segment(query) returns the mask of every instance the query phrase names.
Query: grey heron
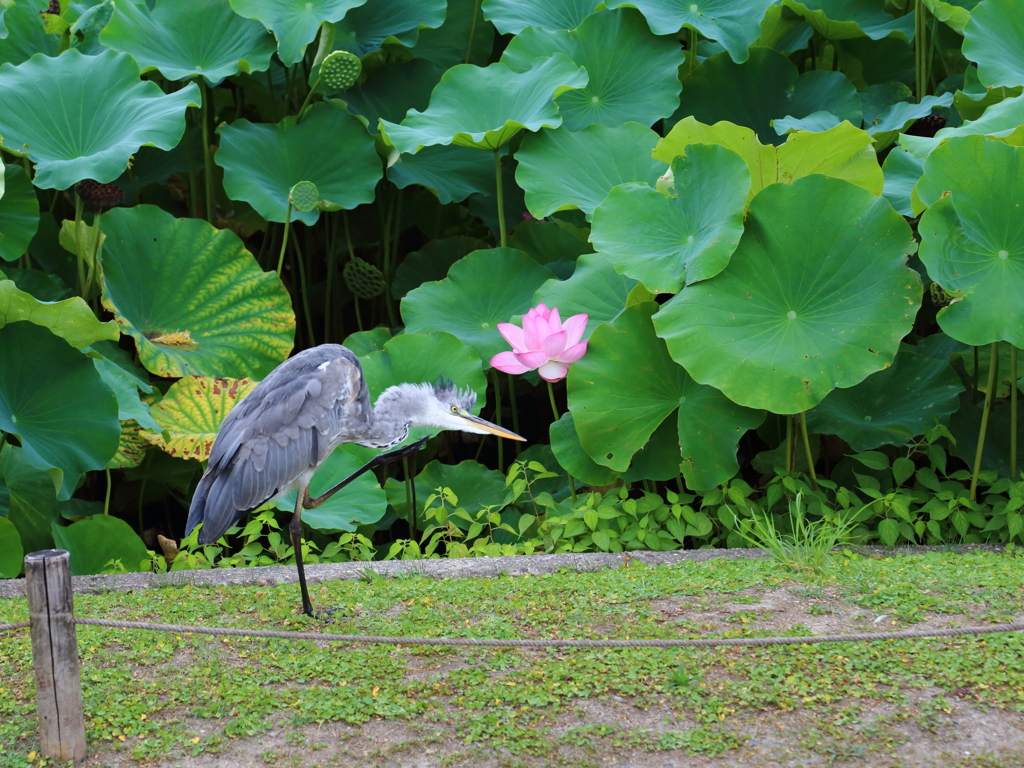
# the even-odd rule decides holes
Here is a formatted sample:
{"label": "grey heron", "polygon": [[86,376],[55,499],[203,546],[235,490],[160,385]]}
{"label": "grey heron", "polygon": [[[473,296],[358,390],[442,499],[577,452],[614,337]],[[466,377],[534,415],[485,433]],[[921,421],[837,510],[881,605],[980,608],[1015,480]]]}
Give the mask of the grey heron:
{"label": "grey heron", "polygon": [[373,407],[358,358],[352,351],[338,344],[325,344],[301,352],[273,369],[224,419],[212,447],[209,463],[193,495],[186,527],[186,535],[203,522],[198,538],[201,544],[213,543],[248,513],[296,488],[298,494],[289,529],[295,555],[304,613],[313,617],[301,555],[301,511],[316,508],[364,472],[415,453],[428,438],[378,455],[333,488],[314,498],[309,496],[308,487],[313,474],[339,444],[350,443],[386,451],[404,441],[412,427],[426,427],[495,435],[516,440],[525,439],[470,413],[477,397],[471,389],[460,390],[450,382],[397,384],[382,391]]}

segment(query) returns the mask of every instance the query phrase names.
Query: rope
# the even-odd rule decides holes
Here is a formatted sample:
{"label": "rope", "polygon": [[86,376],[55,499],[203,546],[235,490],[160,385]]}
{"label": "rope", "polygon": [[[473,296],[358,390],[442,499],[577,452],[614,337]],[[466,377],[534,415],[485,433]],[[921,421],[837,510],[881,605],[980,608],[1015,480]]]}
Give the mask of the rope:
{"label": "rope", "polygon": [[418,638],[283,631],[252,630],[82,618],[75,617],[75,624],[130,629],[244,637],[256,637],[295,640],[315,640],[336,642],[405,645],[506,647],[523,648],[580,647],[589,648],[654,647],[699,647],[781,645],[945,637],[1024,631],[1024,622],[985,626],[928,630],[908,630],[893,632],[821,635],[794,637],[631,640],[529,640],[478,638]]}
{"label": "rope", "polygon": [[25,621],[21,622],[17,622],[4,624],[0,624],[0,633],[6,632],[29,627],[31,622]]}

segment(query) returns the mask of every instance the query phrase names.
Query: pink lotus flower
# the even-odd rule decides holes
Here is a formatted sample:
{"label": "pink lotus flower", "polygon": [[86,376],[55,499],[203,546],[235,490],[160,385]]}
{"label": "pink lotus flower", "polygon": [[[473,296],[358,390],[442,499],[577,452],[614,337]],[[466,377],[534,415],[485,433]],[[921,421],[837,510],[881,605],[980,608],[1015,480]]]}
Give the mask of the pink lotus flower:
{"label": "pink lotus flower", "polygon": [[566,376],[570,364],[581,358],[587,350],[587,341],[580,341],[588,320],[588,314],[577,314],[562,322],[557,308],[549,309],[542,303],[524,315],[522,328],[509,323],[498,323],[497,328],[514,349],[495,355],[490,362],[492,367],[509,374],[520,374],[537,369],[540,377],[549,382],[557,382]]}

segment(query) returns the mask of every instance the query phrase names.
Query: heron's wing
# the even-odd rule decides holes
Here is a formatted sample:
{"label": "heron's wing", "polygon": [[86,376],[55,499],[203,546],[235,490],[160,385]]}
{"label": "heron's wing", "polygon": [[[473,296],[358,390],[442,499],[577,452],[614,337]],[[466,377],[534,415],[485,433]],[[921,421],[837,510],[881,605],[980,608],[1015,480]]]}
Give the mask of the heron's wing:
{"label": "heron's wing", "polygon": [[191,529],[201,518],[205,523],[202,538],[204,542],[215,540],[236,521],[271,498],[321,463],[340,442],[352,439],[368,426],[371,412],[368,393],[357,358],[342,347],[331,345],[336,350],[344,350],[348,355],[324,359],[304,353],[283,364],[255,388],[225,419],[213,448],[208,468],[194,496],[187,529]]}

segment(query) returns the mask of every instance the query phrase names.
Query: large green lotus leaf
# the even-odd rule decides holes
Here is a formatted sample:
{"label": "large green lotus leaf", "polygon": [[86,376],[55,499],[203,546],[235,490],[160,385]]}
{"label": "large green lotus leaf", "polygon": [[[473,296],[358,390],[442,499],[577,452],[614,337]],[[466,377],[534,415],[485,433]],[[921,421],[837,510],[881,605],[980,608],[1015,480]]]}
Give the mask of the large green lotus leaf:
{"label": "large green lotus leaf", "polygon": [[87,57],[74,48],[54,58],[38,54],[17,67],[5,63],[0,69],[0,132],[7,150],[27,155],[36,164],[35,187],[65,189],[88,177],[106,184],[122,174],[132,153],[145,144],[169,150],[179,142],[184,131],[185,108],[199,105],[199,88],[194,82],[171,94],[165,94],[156,83],[139,81],[139,67],[129,55],[110,51]]}
{"label": "large green lotus leaf", "polygon": [[364,375],[373,401],[388,387],[402,383],[435,383],[442,377],[449,379],[460,389],[469,388],[477,394],[477,401],[472,411],[477,414],[485,403],[487,382],[480,359],[474,350],[449,333],[442,332],[422,333],[409,332],[395,337],[386,342],[382,351],[372,352],[361,359]]}
{"label": "large green lotus leaf", "polygon": [[100,35],[100,41],[112,49],[130,54],[146,72],[156,68],[168,79],[179,80],[202,75],[211,87],[237,72],[267,71],[277,46],[274,39],[261,24],[236,14],[226,0],[160,0],[151,11],[146,4],[123,2],[115,4],[113,15]]}
{"label": "large green lotus leaf", "polygon": [[[504,504],[506,492],[504,475],[473,460],[467,460],[455,465],[447,465],[435,460],[428,463],[415,478],[417,528],[421,531],[437,522],[425,518],[423,510],[427,497],[435,493],[437,488],[451,488],[458,500],[458,507],[472,513],[480,512],[486,507],[501,508]],[[405,483],[390,477],[385,487],[389,503],[401,519],[408,519],[408,500]],[[459,518],[448,518],[461,528],[468,529],[471,523]]]}
{"label": "large green lotus leaf", "polygon": [[0,578],[15,578],[21,573],[24,550],[18,529],[5,517],[0,517]]}
{"label": "large green lotus leaf", "polygon": [[6,444],[0,452],[0,512],[18,530],[23,548],[29,552],[52,548],[53,544],[51,525],[62,520],[62,510],[67,504],[57,500],[53,481],[47,472],[34,466],[27,461],[22,447]]}
{"label": "large green lotus leaf", "polygon": [[462,201],[471,195],[478,193],[490,196],[495,190],[495,171],[493,157],[474,149],[454,145],[425,147],[415,154],[400,155],[394,164],[387,169],[387,178],[401,189],[417,183],[431,190],[442,204]]}
{"label": "large green lotus leaf", "polygon": [[870,376],[853,387],[833,390],[821,403],[807,413],[807,427],[813,432],[839,435],[856,451],[861,452],[883,445],[905,446],[910,440],[938,422],[947,424],[950,416],[959,406],[959,394],[964,388],[955,372],[946,361],[923,356],[904,344],[891,366]]}
{"label": "large green lotus leaf", "polygon": [[418,59],[429,61],[444,70],[461,63],[482,64],[490,61],[495,32],[493,25],[482,17],[478,0],[448,0],[445,21],[438,29],[421,29],[413,54]]}
{"label": "large green lotus leaf", "polygon": [[581,443],[589,455],[598,463],[618,471],[626,471],[633,456],[648,442],[655,430],[676,408],[683,473],[690,488],[711,488],[727,480],[737,471],[736,448],[740,436],[763,421],[764,413],[735,405],[718,391],[695,382],[669,355],[664,342],[655,335],[650,316],[659,309],[655,302],[644,302],[626,309],[614,322],[600,326],[590,338],[587,354],[571,366],[568,378],[569,405]]}
{"label": "large green lotus leaf", "polygon": [[121,335],[114,321],[100,322],[86,302],[78,296],[55,302],[43,302],[18,289],[14,282],[9,280],[0,280],[0,327],[21,321],[26,321],[46,328],[78,350],[102,339],[117,341]]}
{"label": "large green lotus leaf", "polygon": [[655,431],[645,446],[634,455],[629,468],[621,477],[627,483],[645,480],[667,481],[676,479],[680,474],[682,465],[677,419],[666,419]]}
{"label": "large green lotus leaf", "polygon": [[525,252],[538,262],[546,266],[559,278],[564,280],[570,278],[574,272],[579,257],[595,251],[586,239],[589,235],[589,229],[578,228],[560,220],[548,221],[527,220],[518,225],[508,239],[508,246]]}
{"label": "large green lotus leaf", "polygon": [[[364,4],[367,0],[230,0],[231,9],[241,17],[258,20],[275,35],[278,41],[278,55],[285,65],[290,66],[301,60],[308,44],[314,40],[321,22],[339,22],[349,10]],[[172,5],[174,0],[162,0]]]}
{"label": "large green lotus leaf", "polygon": [[16,4],[2,12],[2,22],[6,24],[7,34],[0,39],[0,63],[22,64],[38,52],[48,56],[56,56],[59,52],[59,38],[46,32],[40,18],[40,12],[48,8],[49,0],[19,0]]}
{"label": "large green lotus leaf", "polygon": [[813,34],[813,30],[802,17],[779,5],[773,5],[768,8],[761,21],[759,38],[752,45],[772,48],[786,54],[793,53],[807,47],[809,40]]}
{"label": "large green lotus leaf", "polygon": [[913,217],[914,213],[911,205],[911,192],[923,173],[923,162],[906,151],[898,147],[894,147],[888,154],[882,166],[885,180],[883,194],[897,212],[907,217]]}
{"label": "large green lotus leaf", "polygon": [[4,361],[0,369],[0,430],[18,435],[27,461],[38,468],[50,470],[60,499],[70,498],[81,474],[89,470],[102,469],[116,451],[121,430],[115,394],[102,380],[90,359],[44,328],[27,322],[18,322],[0,328],[0,349],[4,350]]}
{"label": "large green lotus leaf", "polygon": [[[135,380],[118,365],[102,357],[93,357],[93,362],[102,379],[114,393],[118,404],[118,418],[120,422],[133,421],[148,430],[160,431],[161,427],[153,418],[149,404],[141,400]],[[125,430],[122,429],[122,438]]]}
{"label": "large green lotus leaf", "polygon": [[727,268],[713,279],[685,287],[654,319],[659,336],[665,339],[672,355],[697,381],[717,387],[735,402],[780,413],[796,413],[814,406],[836,387],[850,387],[891,364],[901,339],[909,332],[920,304],[922,286],[916,272],[906,266],[906,257],[916,247],[908,224],[885,200],[847,182],[816,175],[764,189],[751,204],[744,235]]}
{"label": "large green lotus leaf", "polygon": [[686,147],[686,155],[673,159],[674,188],[668,196],[644,184],[627,184],[614,188],[594,213],[591,239],[596,249],[606,255],[618,271],[638,280],[652,293],[676,293],[681,286],[710,278],[725,268],[743,233],[743,220],[750,183],[750,173],[743,159],[724,146],[696,144]]}
{"label": "large green lotus leaf", "polygon": [[451,266],[446,279],[433,283],[426,283],[408,293],[401,301],[401,313],[408,333],[427,333],[438,330],[447,332],[474,348],[486,366],[494,355],[509,348],[495,326],[499,323],[510,322],[514,316],[524,314],[531,308],[533,295],[544,282],[554,277],[553,273],[523,252],[507,247],[473,252]]}
{"label": "large green lotus leaf", "polygon": [[349,111],[365,119],[368,130],[373,131],[377,129],[379,119],[393,122],[402,120],[410,109],[424,110],[428,106],[430,93],[440,80],[444,70],[429,61],[416,59],[408,62],[392,61],[374,71],[366,81],[355,85],[343,93],[343,100],[348,106]]}
{"label": "large green lotus leaf", "polygon": [[134,337],[142,365],[159,376],[179,377],[188,375],[262,378],[289,355],[294,339],[294,315],[289,294],[275,273],[265,273],[235,234],[196,219],[178,219],[154,206],[140,206],[130,209],[116,208],[103,216],[103,228],[107,235],[102,255],[103,304],[114,316],[122,331]]}
{"label": "large green lotus leaf", "polygon": [[518,72],[528,72],[536,59],[562,53],[584,68],[589,76],[587,86],[563,93],[556,101],[565,127],[574,131],[596,123],[613,126],[632,120],[648,125],[672,114],[679,106],[680,83],[677,72],[685,57],[676,39],[652,34],[642,16],[634,10],[625,9],[594,14],[585,19],[578,29],[571,31],[530,28],[517,35],[502,54],[501,62]]}
{"label": "large green lotus leaf", "polygon": [[139,572],[151,569],[150,556],[145,545],[134,530],[124,521],[119,518],[107,515],[94,515],[65,527],[54,524],[52,530],[56,546],[69,552],[71,573],[75,576],[122,572]]}
{"label": "large green lotus leaf", "polygon": [[664,165],[653,159],[651,153],[659,139],[658,134],[640,123],[627,122],[614,126],[596,124],[579,131],[570,131],[564,127],[553,130],[548,129],[526,136],[517,154],[516,182],[524,190],[527,208],[534,217],[541,219],[558,210],[578,208],[590,215],[615,185],[631,182],[644,182],[653,185],[664,170]]}
{"label": "large green lotus leaf", "polygon": [[685,25],[695,29],[705,37],[722,45],[737,63],[747,61],[748,50],[761,34],[760,24],[768,7],[774,4],[773,0],[746,0],[742,3],[731,0],[629,0],[629,2],[613,2],[608,7],[613,8],[627,5],[637,7],[646,18],[652,32],[658,35],[674,35]]}
{"label": "large green lotus leaf", "polygon": [[[387,499],[373,472],[366,472],[318,508],[303,511],[302,520],[312,528],[329,533],[355,530],[360,526],[375,523],[383,517],[387,508]],[[360,459],[338,448],[316,472],[310,484],[309,493],[314,496],[323,493],[358,470],[365,463]],[[279,510],[294,511],[297,492],[293,491],[275,502]]]}
{"label": "large green lotus leaf", "polygon": [[920,257],[932,279],[955,296],[949,305],[939,310],[937,321],[947,335],[973,346],[1003,340],[1024,348],[1024,217],[1020,216],[1024,201],[1024,148],[1013,147],[976,136],[954,139],[932,152],[924,162],[924,174],[915,189],[923,202],[932,204],[919,223],[921,239]]}
{"label": "large green lotus leaf", "polygon": [[933,109],[939,107],[948,107],[952,104],[953,94],[948,93],[938,96],[926,96],[916,104],[905,101],[900,101],[894,104],[879,114],[869,123],[865,115],[865,129],[874,140],[876,147],[880,149],[886,147],[895,140],[899,133],[907,129],[915,120],[931,115]]}
{"label": "large green lotus leaf", "polygon": [[580,256],[574,274],[567,280],[548,280],[537,291],[531,303],[535,306],[543,302],[549,308],[558,308],[562,319],[581,313],[588,313],[588,322],[582,338],[587,339],[600,324],[613,321],[625,307],[627,298],[637,281],[618,273],[604,254],[596,253]]}
{"label": "large green lotus leaf", "polygon": [[977,64],[979,78],[982,84],[988,87],[1024,85],[1024,6],[1020,0],[984,0],[975,7],[963,29],[963,54],[968,60]]}
{"label": "large green lotus leaf", "polygon": [[980,0],[951,0],[947,3],[943,0],[923,0],[925,7],[940,21],[945,23],[958,33],[963,34],[965,25],[971,16],[971,12],[977,5]]}
{"label": "large green lotus leaf", "polygon": [[52,302],[62,300],[70,296],[71,291],[58,276],[36,269],[19,269],[5,264],[0,270],[0,279],[6,278],[14,282],[19,289],[31,295],[41,301]]}
{"label": "large green lotus leaf", "polygon": [[883,10],[883,4],[872,0],[806,0],[802,3],[795,0],[783,0],[783,5],[803,16],[814,29],[827,40],[841,40],[867,36],[875,40],[894,35],[910,41],[914,34],[914,16],[911,12],[896,18]]}
{"label": "large green lotus leaf", "polygon": [[143,432],[142,437],[173,457],[207,461],[223,420],[237,403],[256,387],[256,382],[248,378],[232,379],[186,376],[171,385],[162,399],[152,407],[152,414],[159,425],[151,432]]}
{"label": "large green lotus leaf", "polygon": [[392,296],[399,301],[410,291],[425,283],[443,280],[447,275],[451,266],[465,256],[488,245],[482,241],[466,235],[429,241],[423,248],[406,256],[398,267],[392,285]]}
{"label": "large green lotus leaf", "polygon": [[846,180],[877,195],[882,194],[884,179],[870,137],[867,133],[848,124],[842,124],[823,133],[797,132],[789,135],[781,147],[761,144],[752,129],[724,122],[709,126],[689,117],[678,122],[654,149],[653,157],[670,164],[675,156],[686,154],[686,147],[692,144],[717,144],[727,147],[744,159],[750,171],[751,187],[748,201],[765,187],[775,183],[791,184],[798,179],[814,174],[818,174]]}
{"label": "large green lotus leaf", "polygon": [[980,82],[977,67],[966,67],[963,83],[954,95],[954,106],[957,112],[963,120],[978,120],[989,107],[1006,99],[1018,96],[1024,91],[1024,86],[1011,87],[987,88]]}
{"label": "large green lotus leaf", "polygon": [[683,79],[683,103],[680,112],[708,124],[724,121],[754,129],[761,142],[779,144],[784,140],[771,124],[774,119],[787,117],[804,118],[816,112],[827,112],[858,127],[861,121],[861,105],[855,88],[841,73],[814,71],[801,74],[785,55],[768,48],[753,48],[744,64],[737,64],[724,52],[706,59]]}
{"label": "large green lotus leaf", "polygon": [[386,40],[400,43],[407,47],[415,46],[421,28],[438,28],[445,22],[446,0],[373,0],[350,10],[336,25],[335,50],[344,50],[361,57],[380,48]]}
{"label": "large green lotus leaf", "polygon": [[0,165],[0,176],[4,177],[0,185],[0,252],[0,259],[7,261],[15,261],[23,255],[36,232],[39,224],[39,203],[34,189],[27,175],[21,167],[13,165],[4,166]]}
{"label": "large green lotus leaf", "polygon": [[448,70],[433,91],[426,111],[411,110],[400,125],[380,119],[379,129],[401,153],[415,153],[424,146],[453,144],[491,150],[499,148],[522,129],[536,131],[543,127],[557,127],[563,123],[554,99],[566,90],[585,86],[588,79],[586,71],[563,54],[557,54],[539,61],[527,72],[520,73],[499,62],[483,68],[472,65],[459,65]]}
{"label": "large green lotus leaf", "polygon": [[619,474],[616,470],[597,464],[582,447],[575,426],[572,413],[567,410],[558,421],[550,423],[549,434],[551,449],[558,464],[573,477],[590,486],[602,486],[614,483]]}
{"label": "large green lotus leaf", "polygon": [[987,108],[979,119],[965,122],[958,127],[941,129],[931,138],[904,134],[900,135],[900,144],[915,157],[923,158],[942,144],[956,137],[979,135],[1002,139],[1007,143],[1017,146],[1024,144],[1024,131],[1021,127],[1024,123],[1024,94],[998,102]]}
{"label": "large green lotus leaf", "polygon": [[[958,345],[959,349],[954,348],[953,354],[959,353],[962,357],[963,368],[968,378],[978,381],[977,392],[988,393],[988,385],[987,381],[993,358],[990,344],[982,345],[977,348],[977,368],[974,364],[975,354],[966,354],[967,350],[966,345],[950,340]],[[1010,369],[1012,345],[1001,341],[997,346],[997,378],[994,389],[994,396],[998,399],[1007,399],[1010,394]],[[1017,374],[1017,385],[1021,384],[1024,377],[1024,367],[1018,363]],[[945,335],[939,334],[940,338]]]}
{"label": "large green lotus leaf", "polygon": [[384,344],[392,338],[392,334],[389,328],[378,327],[371,330],[355,332],[346,337],[343,344],[359,357],[364,357],[373,352],[378,352],[384,350]]}
{"label": "large green lotus leaf", "polygon": [[[382,166],[373,142],[358,119],[348,113],[342,102],[333,100],[314,104],[299,124],[293,115],[276,124],[253,124],[244,119],[220,127],[221,145],[215,156],[215,162],[224,169],[224,188],[230,198],[247,202],[268,221],[285,222],[287,213],[289,190],[300,181],[309,181],[316,185],[321,200],[349,210],[373,200],[376,186],[382,175]],[[321,215],[318,209],[310,211],[292,211],[292,218],[312,226]]]}
{"label": "large green lotus leaf", "polygon": [[517,35],[528,27],[540,27],[550,30],[575,30],[589,16],[594,13],[599,4],[598,0],[483,0],[480,9],[484,17],[489,20],[500,33]]}
{"label": "large green lotus leaf", "polygon": [[[982,469],[998,472],[1003,477],[1010,477],[1010,464],[1011,426],[1012,422],[1010,404],[1006,402],[997,402],[991,407],[982,455]],[[949,429],[955,440],[949,451],[969,465],[973,465],[977,450],[983,406],[981,402],[974,403],[970,393],[965,393],[961,398],[960,409],[950,418]],[[1016,430],[1018,436],[1024,434],[1024,408],[1018,407]],[[1019,480],[1020,462],[1018,457],[1018,474],[1015,479]]]}

